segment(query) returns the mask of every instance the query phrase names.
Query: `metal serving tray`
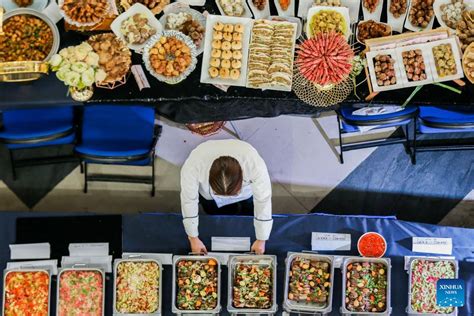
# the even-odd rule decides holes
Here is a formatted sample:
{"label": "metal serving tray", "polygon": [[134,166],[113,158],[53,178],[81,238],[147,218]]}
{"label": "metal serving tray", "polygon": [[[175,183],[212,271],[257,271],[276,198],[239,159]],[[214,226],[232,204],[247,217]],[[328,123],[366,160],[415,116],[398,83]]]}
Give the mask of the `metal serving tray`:
{"label": "metal serving tray", "polygon": [[[221,310],[221,264],[219,260],[213,256],[201,255],[190,255],[186,256],[173,256],[173,272],[172,295],[172,312],[176,314],[218,314]],[[217,304],[215,308],[211,310],[183,310],[179,309],[176,305],[177,291],[177,263],[183,260],[190,261],[207,261],[211,258],[217,262],[217,300]]]}
{"label": "metal serving tray", "polygon": [[[148,316],[155,315],[161,315],[162,303],[162,266],[160,262],[155,259],[139,258],[131,258],[127,259],[116,259],[114,262],[114,285],[113,290],[114,288],[113,297],[113,311],[114,315],[141,315],[145,316],[150,315]],[[117,292],[116,285],[118,266],[124,262],[153,262],[157,264],[159,268],[159,279],[158,300],[158,308],[155,312],[151,313],[122,313],[118,312],[116,308]]]}
{"label": "metal serving tray", "polygon": [[[333,284],[334,286],[334,271],[333,258],[332,256],[322,255],[310,253],[295,253],[289,252],[285,261],[286,263],[285,276],[284,299],[284,309],[288,312],[295,312],[293,313],[302,312],[306,312],[312,314],[318,313],[321,314],[329,314],[332,310]],[[289,290],[290,272],[292,263],[297,257],[306,258],[306,259],[315,260],[322,262],[327,262],[329,265],[330,281],[330,287],[328,299],[328,303],[323,305],[314,303],[301,303],[293,301],[288,298]]]}
{"label": "metal serving tray", "polygon": [[[278,308],[276,301],[277,279],[277,260],[276,256],[272,255],[235,255],[233,256],[229,256],[228,269],[228,296],[227,309],[229,313],[234,314],[269,314],[276,313]],[[235,308],[233,305],[233,281],[235,277],[236,267],[240,263],[245,264],[256,264],[264,266],[268,266],[272,267],[273,275],[273,288],[272,307],[268,309],[255,309]]]}
{"label": "metal serving tray", "polygon": [[51,276],[51,272],[45,269],[39,269],[30,268],[26,269],[5,269],[4,271],[3,284],[3,293],[2,314],[0,315],[5,315],[5,311],[6,291],[6,278],[9,273],[18,272],[44,272],[48,274],[49,280],[48,301],[48,315],[50,314],[51,306],[51,283],[52,281]]}
{"label": "metal serving tray", "polygon": [[421,257],[414,257],[410,258],[409,271],[406,272],[409,274],[408,301],[408,305],[406,310],[408,315],[417,315],[434,316],[438,316],[442,315],[447,316],[455,316],[459,313],[457,307],[455,307],[453,312],[449,314],[443,314],[423,313],[417,312],[412,309],[411,301],[411,297],[412,281],[411,283],[413,267],[414,263],[418,260],[437,261],[446,261],[452,263],[454,266],[455,273],[455,277],[458,278],[458,273],[459,269],[458,265],[458,261],[453,259],[445,259],[437,257],[425,257],[419,256]]}
{"label": "metal serving tray", "polygon": [[64,268],[60,269],[57,276],[56,305],[56,315],[59,316],[59,305],[60,301],[59,297],[61,274],[67,271],[95,271],[100,273],[102,277],[102,298],[103,296],[102,303],[102,316],[104,316],[105,310],[105,299],[106,301],[105,292],[105,274],[103,270],[98,268],[89,267],[85,267],[73,266],[75,267],[68,268]]}
{"label": "metal serving tray", "polygon": [[[392,310],[391,305],[391,262],[389,258],[374,258],[354,257],[350,257],[343,260],[342,278],[343,282],[342,287],[342,299],[341,314],[344,315],[390,315]],[[352,312],[346,309],[345,299],[346,295],[347,271],[347,266],[355,262],[365,262],[382,263],[386,265],[387,284],[386,301],[386,310],[383,312]]]}

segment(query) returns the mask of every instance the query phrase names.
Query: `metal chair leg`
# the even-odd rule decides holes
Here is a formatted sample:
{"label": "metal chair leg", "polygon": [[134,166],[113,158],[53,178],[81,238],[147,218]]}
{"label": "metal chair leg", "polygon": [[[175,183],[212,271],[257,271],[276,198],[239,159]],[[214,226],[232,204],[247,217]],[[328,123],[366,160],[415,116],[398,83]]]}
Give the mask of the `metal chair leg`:
{"label": "metal chair leg", "polygon": [[88,191],[88,185],[87,168],[87,164],[88,163],[84,162],[84,193],[87,193]]}
{"label": "metal chair leg", "polygon": [[80,161],[80,173],[83,174],[84,172],[84,168],[82,158]]}
{"label": "metal chair leg", "polygon": [[153,152],[152,163],[152,185],[151,196],[154,197],[155,195],[155,155]]}
{"label": "metal chair leg", "polygon": [[12,177],[13,181],[16,181],[17,178],[15,164],[14,158],[13,151],[9,149],[10,160],[11,168]]}
{"label": "metal chair leg", "polygon": [[416,149],[416,145],[417,139],[416,141],[417,133],[417,120],[415,117],[414,121],[413,136],[413,141],[412,152],[411,161],[413,165],[416,165],[416,155],[417,151]]}
{"label": "metal chair leg", "polygon": [[342,164],[344,164],[343,151],[343,147],[342,134],[340,120],[339,116],[336,112],[338,127],[339,139],[340,151],[339,156],[341,165]]}

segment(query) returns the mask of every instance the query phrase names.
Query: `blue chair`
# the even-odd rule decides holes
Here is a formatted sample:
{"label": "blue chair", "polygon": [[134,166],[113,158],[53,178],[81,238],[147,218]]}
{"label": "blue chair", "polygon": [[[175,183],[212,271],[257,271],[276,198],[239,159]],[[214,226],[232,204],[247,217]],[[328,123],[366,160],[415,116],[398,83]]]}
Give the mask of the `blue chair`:
{"label": "blue chair", "polygon": [[31,165],[36,165],[69,162],[72,160],[77,161],[77,158],[72,156],[64,157],[45,157],[36,159],[20,160],[14,160],[14,150],[71,144],[75,143],[76,135],[76,131],[74,119],[74,110],[72,106],[65,106],[63,107],[7,110],[3,112],[3,127],[0,131],[0,143],[3,143],[8,149],[10,154],[12,174],[14,181],[16,178],[16,168]]}
{"label": "blue chair", "polygon": [[[88,192],[88,181],[115,182],[140,183],[152,185],[151,196],[155,195],[155,148],[162,128],[155,124],[155,108],[143,106],[133,106],[94,105],[84,107],[80,135],[80,141],[74,150],[83,163],[84,182],[84,193]],[[117,175],[108,175],[88,174],[87,164],[108,164],[117,165],[152,166],[151,176]]]}
{"label": "blue chair", "polygon": [[[432,134],[455,133],[463,133],[474,132],[474,109],[470,107],[460,107],[448,106],[444,107],[426,106],[420,107],[418,118],[418,134]],[[456,150],[470,150],[474,149],[474,140],[471,138],[466,139],[467,142],[451,141],[441,138],[424,140],[416,139],[414,150],[415,154],[418,152],[435,151]]]}
{"label": "blue chair", "polygon": [[[417,107],[411,106],[407,107],[400,111],[392,113],[366,116],[360,115],[355,115],[352,113],[363,106],[351,105],[343,105],[336,110],[338,126],[340,150],[340,164],[344,163],[343,152],[348,151],[379,146],[389,145],[403,143],[406,151],[410,156],[414,164],[414,155],[411,149],[408,126],[412,121],[414,124],[414,132],[416,129],[416,121]],[[381,138],[368,141],[352,142],[343,142],[342,134],[346,134],[359,132],[361,127],[367,127],[371,126],[377,129],[391,127],[396,127],[401,130],[401,133],[393,133],[390,137],[385,139]]]}

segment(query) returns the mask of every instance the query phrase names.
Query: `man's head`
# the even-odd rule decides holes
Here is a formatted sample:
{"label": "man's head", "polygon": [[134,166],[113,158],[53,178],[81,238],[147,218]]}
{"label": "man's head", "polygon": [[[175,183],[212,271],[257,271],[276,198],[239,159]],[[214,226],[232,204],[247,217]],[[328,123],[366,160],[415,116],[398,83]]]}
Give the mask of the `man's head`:
{"label": "man's head", "polygon": [[238,161],[234,158],[227,156],[222,156],[213,161],[210,171],[209,176],[209,180],[210,186],[213,191],[216,195],[227,196],[233,196],[239,194],[242,186],[243,177],[242,173],[242,169]]}

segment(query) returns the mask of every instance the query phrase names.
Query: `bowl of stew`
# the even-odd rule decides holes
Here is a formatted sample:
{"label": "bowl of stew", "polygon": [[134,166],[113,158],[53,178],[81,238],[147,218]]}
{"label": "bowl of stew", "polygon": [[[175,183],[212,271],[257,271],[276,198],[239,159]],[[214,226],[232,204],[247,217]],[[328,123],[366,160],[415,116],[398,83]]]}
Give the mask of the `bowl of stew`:
{"label": "bowl of stew", "polygon": [[387,243],[385,239],[381,234],[374,232],[367,232],[360,237],[358,241],[357,246],[358,251],[361,256],[366,257],[378,258],[383,257],[387,249]]}
{"label": "bowl of stew", "polygon": [[0,63],[6,62],[27,61],[47,61],[58,51],[60,42],[60,36],[56,25],[45,15],[32,9],[23,8],[10,11],[4,15],[3,22],[3,27],[4,35],[0,36]]}

